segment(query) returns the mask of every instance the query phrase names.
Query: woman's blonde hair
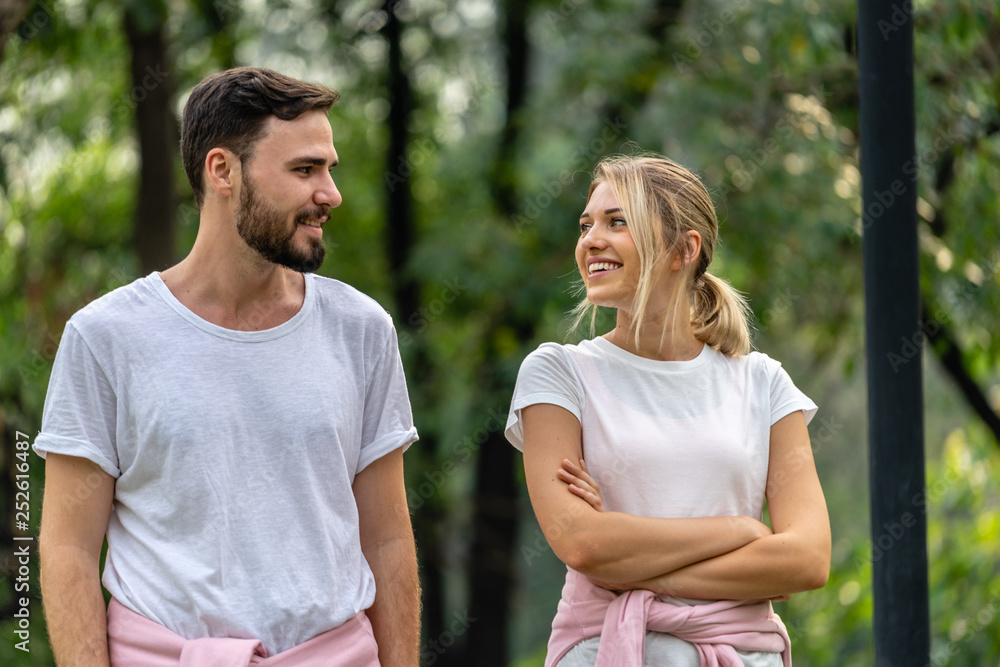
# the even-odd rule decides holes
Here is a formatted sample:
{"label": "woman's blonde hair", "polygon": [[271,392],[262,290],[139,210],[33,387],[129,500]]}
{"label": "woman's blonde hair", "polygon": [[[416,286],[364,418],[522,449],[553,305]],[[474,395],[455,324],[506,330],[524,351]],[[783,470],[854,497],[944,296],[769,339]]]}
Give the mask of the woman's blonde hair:
{"label": "woman's blonde hair", "polygon": [[[742,356],[750,351],[749,308],[744,297],[725,281],[707,272],[718,238],[718,221],[710,196],[700,180],[689,170],[661,156],[612,156],[604,159],[596,166],[588,194],[588,201],[599,184],[607,183],[619,204],[640,258],[639,279],[632,306],[634,333],[637,346],[648,302],[657,286],[653,281],[660,269],[677,254],[683,259],[685,280],[678,280],[664,319],[663,339],[676,308],[681,306],[683,296],[687,292],[693,333],[698,340],[729,356]],[[585,298],[573,309],[575,328],[589,315],[593,328],[597,307]],[[701,250],[697,258],[689,258],[685,241],[687,231],[697,231],[701,237]]]}

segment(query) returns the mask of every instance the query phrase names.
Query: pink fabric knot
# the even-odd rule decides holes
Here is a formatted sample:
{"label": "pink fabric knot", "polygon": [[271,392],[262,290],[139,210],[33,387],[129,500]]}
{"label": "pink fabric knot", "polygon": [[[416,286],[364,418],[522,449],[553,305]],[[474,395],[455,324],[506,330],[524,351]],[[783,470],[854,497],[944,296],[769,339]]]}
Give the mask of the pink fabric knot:
{"label": "pink fabric knot", "polygon": [[667,633],[694,644],[700,656],[702,667],[743,667],[737,650],[781,653],[784,667],[791,667],[790,641],[784,625],[767,600],[755,601],[724,600],[684,607],[663,601],[651,591],[639,590],[616,594],[597,587],[581,574],[568,568],[567,578],[550,639],[546,667],[552,667],[576,644],[589,637],[601,636],[595,667],[643,667],[646,631]]}
{"label": "pink fabric knot", "polygon": [[269,657],[261,640],[249,638],[213,637],[188,640],[165,627],[135,612],[113,599],[108,608],[108,636],[111,665],[117,667],[238,667],[379,667],[378,649],[369,620],[363,611],[343,624],[286,651]]}

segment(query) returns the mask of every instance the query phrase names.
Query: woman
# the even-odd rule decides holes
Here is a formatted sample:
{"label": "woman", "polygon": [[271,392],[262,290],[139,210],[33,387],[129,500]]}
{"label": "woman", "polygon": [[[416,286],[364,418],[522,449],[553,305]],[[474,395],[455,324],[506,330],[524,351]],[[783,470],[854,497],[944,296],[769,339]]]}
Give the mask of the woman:
{"label": "woman", "polygon": [[[618,309],[614,330],[576,345],[544,344],[524,360],[519,374],[505,434],[523,452],[528,490],[537,519],[556,555],[568,566],[566,580],[550,640],[546,665],[744,665],[759,667],[791,664],[787,634],[769,601],[825,585],[829,570],[831,537],[825,502],[815,469],[806,425],[817,407],[796,388],[779,363],[750,349],[746,304],[736,290],[707,272],[718,236],[718,222],[707,190],[691,172],[663,157],[609,158],[598,164],[581,219],[576,258],[587,296],[577,309],[577,324],[598,305]],[[760,521],[766,499],[773,530]]]}

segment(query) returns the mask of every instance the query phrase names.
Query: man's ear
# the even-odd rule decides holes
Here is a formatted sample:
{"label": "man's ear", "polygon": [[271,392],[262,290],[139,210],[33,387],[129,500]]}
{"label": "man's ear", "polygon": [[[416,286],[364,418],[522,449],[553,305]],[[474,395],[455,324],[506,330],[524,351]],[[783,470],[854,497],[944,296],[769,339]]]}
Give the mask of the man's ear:
{"label": "man's ear", "polygon": [[211,192],[224,199],[232,197],[234,193],[234,184],[240,173],[240,162],[238,157],[229,150],[217,147],[210,150],[206,156],[204,168],[206,191]]}

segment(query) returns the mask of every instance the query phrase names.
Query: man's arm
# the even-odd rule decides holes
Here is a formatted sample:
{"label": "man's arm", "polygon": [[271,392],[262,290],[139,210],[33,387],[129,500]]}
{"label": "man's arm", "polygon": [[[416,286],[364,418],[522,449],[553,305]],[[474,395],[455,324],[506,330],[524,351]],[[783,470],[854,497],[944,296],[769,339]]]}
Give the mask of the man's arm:
{"label": "man's arm", "polygon": [[61,667],[107,667],[109,663],[105,605],[100,580],[100,556],[114,497],[115,479],[95,464],[82,458],[49,453],[46,458],[44,499],[39,543],[41,567],[40,576],[41,589],[51,643],[57,664]]}
{"label": "man's arm", "polygon": [[420,617],[420,595],[415,544],[405,493],[402,449],[397,449],[372,463],[356,475],[353,487],[359,514],[361,548],[376,579],[376,595],[374,603],[367,611],[379,649],[379,661],[385,667],[416,667],[419,661]]}

